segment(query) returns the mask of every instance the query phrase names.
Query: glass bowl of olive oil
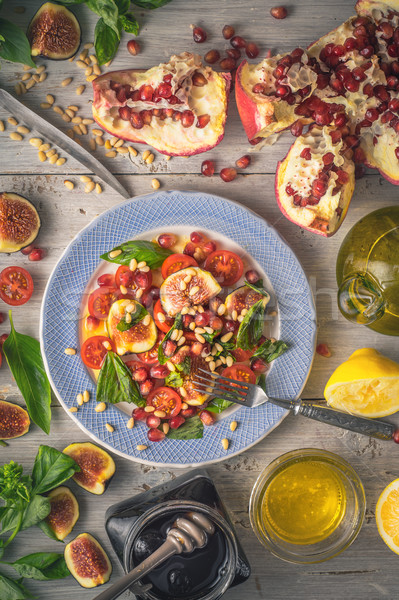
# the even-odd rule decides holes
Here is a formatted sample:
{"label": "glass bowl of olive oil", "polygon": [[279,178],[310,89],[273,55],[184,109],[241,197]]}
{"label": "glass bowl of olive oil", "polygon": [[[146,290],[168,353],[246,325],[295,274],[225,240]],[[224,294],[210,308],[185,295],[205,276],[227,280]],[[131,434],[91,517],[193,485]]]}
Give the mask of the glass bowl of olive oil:
{"label": "glass bowl of olive oil", "polygon": [[363,523],[366,505],[364,489],[361,480],[349,463],[337,455],[324,450],[309,448],[289,452],[275,459],[261,474],[255,484],[251,494],[249,512],[252,527],[260,542],[276,556],[287,561],[302,564],[322,562],[337,555],[348,547],[357,536]]}

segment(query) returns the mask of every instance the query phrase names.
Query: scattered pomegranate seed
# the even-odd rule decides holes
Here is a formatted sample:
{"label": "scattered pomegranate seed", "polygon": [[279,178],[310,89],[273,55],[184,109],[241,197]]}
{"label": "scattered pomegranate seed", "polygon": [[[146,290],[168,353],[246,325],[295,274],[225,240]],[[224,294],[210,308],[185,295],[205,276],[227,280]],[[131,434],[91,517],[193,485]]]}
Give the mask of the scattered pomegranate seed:
{"label": "scattered pomegranate seed", "polygon": [[250,165],[251,161],[251,157],[248,155],[244,155],[236,161],[236,166],[241,169],[245,169],[246,168]]}
{"label": "scattered pomegranate seed", "polygon": [[26,246],[26,247],[21,249],[21,253],[25,255],[29,255],[34,248],[34,245],[32,244],[28,245],[30,246]]}
{"label": "scattered pomegranate seed", "polygon": [[152,119],[153,115],[153,111],[149,110],[144,110],[139,113],[139,114],[141,118],[144,125],[148,125],[151,124]]}
{"label": "scattered pomegranate seed", "polygon": [[326,357],[331,357],[331,352],[327,344],[323,343],[319,344],[318,344],[316,348],[316,352],[320,355]]}
{"label": "scattered pomegranate seed", "polygon": [[215,170],[215,165],[213,161],[209,160],[206,160],[202,162],[201,167],[201,172],[204,176],[209,177],[210,177],[214,174]]}
{"label": "scattered pomegranate seed", "polygon": [[224,70],[228,71],[232,71],[235,68],[236,64],[235,60],[232,58],[225,58],[220,61],[220,67]]}
{"label": "scattered pomegranate seed", "polygon": [[395,443],[399,443],[399,429],[398,429],[394,431],[392,438]]}
{"label": "scattered pomegranate seed", "polygon": [[183,127],[187,128],[191,126],[194,122],[194,116],[193,112],[189,110],[186,110],[181,113],[181,122]]}
{"label": "scattered pomegranate seed", "polygon": [[306,147],[308,148],[304,148],[300,154],[300,157],[306,160],[310,160],[311,158],[311,152],[310,148]]}
{"label": "scattered pomegranate seed", "polygon": [[5,314],[0,312],[0,324],[4,322],[5,318]]}
{"label": "scattered pomegranate seed", "polygon": [[140,91],[140,99],[143,101],[152,101],[153,97],[154,91],[152,86],[148,84],[145,84],[141,86]]}
{"label": "scattered pomegranate seed", "polygon": [[234,28],[230,25],[225,25],[223,28],[222,32],[223,36],[225,39],[229,39],[233,37],[235,32]]}
{"label": "scattered pomegranate seed", "polygon": [[284,19],[286,18],[288,13],[286,8],[283,6],[278,6],[280,7],[275,7],[271,8],[270,13],[273,18],[278,19]]}
{"label": "scattered pomegranate seed", "polygon": [[186,409],[182,410],[179,416],[184,417],[184,419],[189,418],[197,414],[197,407],[196,407],[191,406]]}
{"label": "scattered pomegranate seed", "polygon": [[170,84],[165,82],[161,82],[163,83],[160,83],[156,90],[156,93],[162,98],[169,99],[172,94],[172,88]]}
{"label": "scattered pomegranate seed", "polygon": [[239,48],[230,48],[226,50],[226,52],[227,56],[234,59],[234,60],[238,60],[241,56],[241,52]]}
{"label": "scattered pomegranate seed", "polygon": [[190,241],[196,244],[201,244],[203,241],[204,243],[204,237],[201,233],[197,231],[193,231],[190,235]]}
{"label": "scattered pomegranate seed", "polygon": [[99,326],[100,324],[100,320],[90,315],[86,317],[85,327],[86,326],[87,331],[92,331],[96,330]]}
{"label": "scattered pomegranate seed", "polygon": [[173,234],[165,233],[166,234],[162,234],[157,238],[157,242],[159,246],[165,248],[169,248],[173,246],[177,241],[177,236]]}
{"label": "scattered pomegranate seed", "polygon": [[137,421],[144,421],[147,419],[148,413],[141,407],[137,407],[139,408],[134,409],[132,413],[133,418]]}
{"label": "scattered pomegranate seed", "polygon": [[171,357],[175,353],[177,346],[177,344],[172,340],[168,339],[163,345],[163,351],[166,357]]}
{"label": "scattered pomegranate seed", "polygon": [[147,434],[148,440],[154,442],[158,442],[163,441],[165,437],[165,433],[162,431],[156,428],[152,428],[148,430]]}
{"label": "scattered pomegranate seed", "polygon": [[259,54],[259,48],[254,42],[250,42],[248,43],[247,44],[245,50],[247,56],[252,59],[256,58]]}
{"label": "scattered pomegranate seed", "polygon": [[331,152],[327,152],[322,158],[324,165],[331,165],[334,161],[334,154]]}
{"label": "scattered pomegranate seed", "polygon": [[287,184],[285,191],[286,191],[287,195],[292,196],[295,194],[295,191],[290,184]]}
{"label": "scattered pomegranate seed", "polygon": [[195,324],[200,327],[207,326],[209,325],[210,319],[210,315],[205,312],[203,313],[197,313],[195,317]]}
{"label": "scattered pomegranate seed", "polygon": [[220,58],[220,54],[218,50],[214,49],[212,49],[205,54],[204,59],[207,63],[212,64],[216,63]]}
{"label": "scattered pomegranate seed", "polygon": [[227,167],[229,168],[223,168],[220,172],[220,176],[225,182],[229,182],[233,181],[236,177],[237,173],[236,169],[232,167]]}
{"label": "scattered pomegranate seed", "polygon": [[103,274],[97,278],[97,284],[98,286],[102,286],[113,287],[115,284],[115,280],[114,275],[110,274]]}
{"label": "scattered pomegranate seed", "polygon": [[230,39],[230,43],[233,48],[245,48],[247,44],[243,37],[237,36],[235,36]]}
{"label": "scattered pomegranate seed", "polygon": [[259,281],[260,277],[259,273],[254,269],[253,269],[246,271],[245,276],[246,280],[250,283],[253,284],[257,283]]}
{"label": "scattered pomegranate seed", "polygon": [[140,51],[140,46],[138,42],[136,40],[132,39],[127,42],[127,48],[131,55],[137,55]]}
{"label": "scattered pomegranate seed", "polygon": [[206,410],[202,410],[199,414],[199,416],[201,420],[205,426],[210,426],[214,424],[216,419],[213,413],[210,412]]}
{"label": "scattered pomegranate seed", "polygon": [[152,366],[150,370],[150,374],[151,378],[160,379],[165,379],[170,372],[167,366],[165,365],[154,365],[156,366]]}
{"label": "scattered pomegranate seed", "polygon": [[183,425],[185,421],[185,418],[180,415],[176,415],[178,416],[173,417],[170,419],[169,420],[169,424],[171,429],[176,429]]}
{"label": "scattered pomegranate seed", "polygon": [[189,255],[189,256],[193,256],[196,250],[196,246],[193,243],[189,242],[184,246],[183,253]]}
{"label": "scattered pomegranate seed", "polygon": [[210,325],[214,330],[221,330],[223,327],[223,323],[222,319],[216,316],[214,316],[211,318]]}
{"label": "scattered pomegranate seed", "polygon": [[152,279],[152,276],[150,272],[148,273],[137,271],[134,274],[134,280],[137,286],[142,289],[147,289],[151,283]]}
{"label": "scattered pomegranate seed", "polygon": [[201,43],[205,42],[207,38],[207,34],[203,28],[196,26],[198,27],[194,27],[193,32],[193,38],[196,43]]}
{"label": "scattered pomegranate seed", "polygon": [[160,426],[161,422],[161,420],[159,417],[150,414],[147,418],[146,421],[146,425],[150,428],[155,428],[155,429]]}
{"label": "scattered pomegranate seed", "polygon": [[43,249],[39,248],[34,248],[30,253],[27,258],[31,261],[35,261],[33,262],[39,261],[43,259],[45,255],[45,251]]}

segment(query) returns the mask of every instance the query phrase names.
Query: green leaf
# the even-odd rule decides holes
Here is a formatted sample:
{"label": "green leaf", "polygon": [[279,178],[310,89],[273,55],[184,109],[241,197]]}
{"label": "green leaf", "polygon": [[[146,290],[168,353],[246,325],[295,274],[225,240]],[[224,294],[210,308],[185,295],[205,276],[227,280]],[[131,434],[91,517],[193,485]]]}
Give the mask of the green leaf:
{"label": "green leaf", "polygon": [[7,447],[7,443],[3,440],[0,440],[0,446],[5,447]]}
{"label": "green leaf", "polygon": [[167,4],[173,0],[132,0],[132,3],[142,8],[150,9],[154,9],[159,8]]}
{"label": "green leaf", "polygon": [[21,584],[14,580],[0,573],[0,596],[1,600],[21,600],[30,599],[35,597],[30,593],[28,589]]}
{"label": "green leaf", "polygon": [[216,413],[220,413],[227,409],[227,408],[233,404],[233,403],[229,401],[222,398],[214,398],[208,403],[207,408],[208,411]]}
{"label": "green leaf", "polygon": [[118,355],[111,351],[109,351],[102,365],[99,375],[97,385],[97,393],[96,397],[98,402],[102,401],[114,404],[125,401],[125,402],[134,403],[138,406],[145,406],[146,402],[142,397],[136,383],[132,378],[131,372]]}
{"label": "green leaf", "polygon": [[137,303],[135,305],[136,310],[132,313],[129,313],[131,317],[131,321],[129,322],[126,321],[126,316],[119,321],[117,325],[117,329],[122,332],[128,330],[135,325],[145,317],[149,313],[141,304]]}
{"label": "green leaf", "polygon": [[37,494],[41,494],[51,490],[60,485],[73,476],[77,472],[81,469],[72,458],[54,448],[42,444],[39,448],[34,464],[32,473],[33,485],[33,492]]}
{"label": "green leaf", "polygon": [[32,482],[30,476],[23,476],[23,466],[10,460],[10,463],[4,464],[0,469],[0,497],[7,501],[7,504],[16,504],[20,498],[23,502],[28,502],[30,499],[30,494],[32,486]]}
{"label": "green leaf", "polygon": [[236,344],[236,348],[240,348],[244,350],[250,350],[258,343],[262,335],[264,320],[264,315],[266,304],[265,299],[262,299],[251,306],[240,325],[237,335]]}
{"label": "green leaf", "polygon": [[10,310],[9,315],[11,327],[11,331],[4,343],[2,349],[13,376],[26,403],[29,414],[33,422],[37,424],[47,435],[50,431],[51,411],[50,405],[51,401],[51,391],[50,384],[46,375],[41,355],[39,342],[33,338],[29,336],[17,333],[13,325],[12,314]]}
{"label": "green leaf", "polygon": [[95,50],[99,65],[102,65],[110,61],[114,57],[119,46],[119,42],[120,36],[100,18],[97,22],[95,29],[94,40]]}
{"label": "green leaf", "polygon": [[176,369],[185,375],[186,375],[190,374],[191,368],[191,360],[189,356],[186,356],[183,361],[182,363],[175,364]]}
{"label": "green leaf", "polygon": [[5,40],[1,42],[0,49],[0,56],[6,60],[24,64],[34,67],[36,66],[32,59],[30,45],[28,40],[25,34],[21,28],[7,20],[0,17],[0,34]]}
{"label": "green leaf", "polygon": [[134,17],[133,13],[128,13],[119,17],[119,21],[124,31],[128,33],[133,34],[137,36],[139,32],[139,24],[135,17]]}
{"label": "green leaf", "polygon": [[[38,495],[32,497],[32,500],[27,505],[24,511],[21,528],[22,531],[34,525],[36,525],[41,521],[47,517],[51,510],[50,501],[45,497]],[[2,532],[14,530],[18,524],[21,511],[20,509],[10,509],[6,515],[2,518]]]}
{"label": "green leaf", "polygon": [[119,16],[123,15],[129,10],[131,2],[130,0],[115,0],[115,2],[118,8],[119,14]]}
{"label": "green leaf", "polygon": [[113,30],[116,35],[118,40],[120,39],[120,29],[118,25],[118,17],[119,15],[118,8],[114,0],[86,0],[86,3],[89,9],[96,13],[103,21],[106,26]]}
{"label": "green leaf", "polygon": [[165,385],[171,387],[178,388],[182,386],[183,384],[183,379],[179,372],[175,371],[174,372],[170,372],[165,379]]}
{"label": "green leaf", "polygon": [[21,558],[11,564],[21,577],[45,581],[46,580],[61,579],[69,576],[70,572],[66,564],[63,554],[48,552],[40,552],[38,553],[34,553]]}
{"label": "green leaf", "polygon": [[63,540],[59,540],[56,535],[54,531],[51,528],[46,520],[43,520],[38,523],[37,522],[37,527],[39,527],[46,536],[55,541],[62,543],[64,543]]}
{"label": "green leaf", "polygon": [[260,279],[256,284],[252,284],[247,281],[245,281],[245,286],[246,286],[257,292],[267,298],[267,302],[269,302],[270,298],[270,296],[268,292],[263,288],[263,280]]}
{"label": "green leaf", "polygon": [[197,415],[186,420],[184,424],[177,429],[170,429],[166,437],[170,439],[183,440],[195,439],[199,439],[203,437],[203,432],[204,426],[201,420]]}
{"label": "green leaf", "polygon": [[[130,262],[134,257],[138,262],[145,261],[150,268],[153,269],[160,267],[166,258],[174,253],[170,250],[165,248],[162,248],[153,242],[142,240],[137,240],[124,243],[103,254],[100,258],[113,263],[125,265],[129,265]],[[121,254],[113,258],[108,255],[115,250],[121,250]]]}
{"label": "green leaf", "polygon": [[280,340],[273,342],[271,340],[267,339],[255,352],[253,355],[253,358],[260,358],[269,364],[271,362],[280,356],[287,350],[289,346],[284,342]]}
{"label": "green leaf", "polygon": [[163,339],[159,346],[158,351],[158,359],[159,363],[163,365],[168,361],[170,357],[166,357],[163,350],[163,347],[166,341],[169,340],[172,334],[175,329],[183,329],[182,323],[183,319],[180,313],[175,317],[175,320],[172,326],[166,334]]}

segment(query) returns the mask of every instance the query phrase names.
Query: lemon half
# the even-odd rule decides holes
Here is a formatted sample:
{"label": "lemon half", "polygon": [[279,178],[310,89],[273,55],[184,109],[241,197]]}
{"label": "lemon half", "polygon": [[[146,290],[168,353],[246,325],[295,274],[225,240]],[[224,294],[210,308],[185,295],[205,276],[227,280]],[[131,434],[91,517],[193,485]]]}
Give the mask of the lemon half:
{"label": "lemon half", "polygon": [[396,479],[387,486],[379,497],[376,507],[376,521],[379,533],[384,541],[392,551],[399,554],[399,479]]}

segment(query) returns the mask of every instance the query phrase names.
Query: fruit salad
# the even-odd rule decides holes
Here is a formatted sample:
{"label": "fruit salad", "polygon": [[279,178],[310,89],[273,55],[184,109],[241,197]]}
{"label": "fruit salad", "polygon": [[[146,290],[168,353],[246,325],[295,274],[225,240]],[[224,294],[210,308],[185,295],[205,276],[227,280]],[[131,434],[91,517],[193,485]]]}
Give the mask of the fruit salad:
{"label": "fruit salad", "polygon": [[192,231],[189,238],[171,233],[163,233],[153,240],[132,240],[110,250],[100,257],[109,263],[109,269],[97,277],[97,287],[85,296],[83,312],[81,358],[97,380],[97,410],[109,403],[129,402],[134,404],[131,423],[142,421],[148,426],[148,440],[158,442],[165,438],[188,439],[202,437],[203,426],[214,425],[217,416],[232,404],[223,398],[216,398],[196,390],[195,376],[199,368],[241,381],[255,383],[268,372],[271,362],[287,349],[286,343],[264,335],[266,320],[277,320],[277,310],[269,310],[270,294],[265,288],[259,272],[237,253],[223,247],[199,232]]}

